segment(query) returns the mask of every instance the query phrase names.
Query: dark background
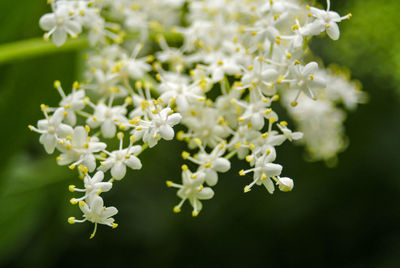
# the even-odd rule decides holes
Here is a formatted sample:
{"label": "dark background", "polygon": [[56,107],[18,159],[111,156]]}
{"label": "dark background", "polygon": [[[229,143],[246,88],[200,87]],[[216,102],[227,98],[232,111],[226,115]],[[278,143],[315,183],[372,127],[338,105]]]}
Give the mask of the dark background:
{"label": "dark background", "polygon": [[[331,169],[323,163],[309,163],[303,160],[303,148],[287,144],[279,148],[277,161],[285,166],[285,175],[295,178],[295,189],[290,193],[277,192],[272,196],[259,186],[246,195],[241,190],[248,181],[235,173],[245,164],[233,160],[234,172],[222,174],[213,200],[204,202],[204,208],[199,217],[192,219],[190,209],[186,205],[180,215],[172,213],[172,207],[179,202],[174,191],[165,186],[165,179],[179,180],[181,160],[180,153],[184,145],[178,142],[163,143],[142,155],[143,169],[129,174],[122,182],[115,185],[112,191],[103,195],[107,203],[118,207],[119,213],[116,217],[119,227],[115,230],[101,225],[94,240],[88,239],[93,227],[89,223],[71,226],[65,220],[70,216],[79,216],[79,210],[68,202],[73,195],[66,190],[69,184],[76,182],[76,174],[56,165],[55,156],[47,156],[38,141],[38,136],[26,128],[42,117],[39,104],[57,105],[58,95],[51,85],[56,78],[69,86],[78,77],[81,54],[75,52],[55,54],[28,60],[20,60],[0,65],[0,142],[0,267],[69,267],[73,266],[202,267],[335,267],[400,267],[400,35],[399,2],[395,0],[379,1],[369,0],[332,1],[332,8],[342,15],[352,12],[353,19],[341,23],[341,39],[335,43],[328,38],[315,38],[311,44],[313,51],[324,59],[326,64],[335,63],[349,67],[354,78],[360,80],[369,96],[369,102],[347,116],[346,129],[351,143],[347,151],[339,155],[339,164]],[[37,24],[41,15],[49,10],[44,1],[19,0],[13,1],[0,0],[0,44],[43,35]]]}

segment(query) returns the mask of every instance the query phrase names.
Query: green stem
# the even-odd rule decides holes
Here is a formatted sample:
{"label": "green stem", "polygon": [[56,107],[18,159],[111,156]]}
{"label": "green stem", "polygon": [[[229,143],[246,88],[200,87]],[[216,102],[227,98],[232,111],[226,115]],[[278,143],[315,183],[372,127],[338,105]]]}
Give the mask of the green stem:
{"label": "green stem", "polygon": [[225,159],[229,160],[234,156],[236,155],[237,151],[237,150],[230,152],[229,154],[225,156]]}
{"label": "green stem", "polygon": [[18,60],[23,60],[56,53],[79,50],[88,47],[89,45],[88,41],[84,39],[71,40],[67,41],[64,45],[60,47],[56,47],[51,41],[46,41],[41,38],[34,38],[30,39],[3,44],[0,45],[0,65]]}

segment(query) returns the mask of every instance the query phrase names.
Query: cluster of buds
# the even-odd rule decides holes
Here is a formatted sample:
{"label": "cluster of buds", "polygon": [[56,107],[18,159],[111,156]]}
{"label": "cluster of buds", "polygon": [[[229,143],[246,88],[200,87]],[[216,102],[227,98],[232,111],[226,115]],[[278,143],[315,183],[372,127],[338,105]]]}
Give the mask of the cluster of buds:
{"label": "cluster of buds", "polygon": [[[315,61],[305,61],[311,57],[307,44],[311,37],[326,32],[333,41],[339,38],[338,22],[350,18],[351,14],[341,17],[330,9],[330,2],[325,10],[309,6],[298,0],[256,0],[252,1],[232,0],[208,0],[194,1],[172,0],[119,0],[85,1],[60,0],[51,2],[53,13],[44,15],[39,23],[56,45],[63,45],[68,34],[75,38],[84,28],[90,43],[97,46],[87,56],[86,79],[84,83],[75,82],[68,95],[57,80],[54,85],[62,98],[57,107],[41,106],[46,119],[39,121],[37,126],[30,129],[41,134],[40,140],[47,153],[60,152],[56,162],[76,170],[84,183],[84,188],[68,187],[71,192],[81,192],[83,196],[71,199],[71,203],[78,205],[83,214],[83,219],[68,218],[70,223],[89,221],[95,224],[95,233],[98,223],[117,227],[112,217],[118,212],[115,207],[105,207],[100,194],[110,190],[114,182],[125,178],[127,168],[136,170],[142,167],[139,156],[145,149],[155,147],[161,140],[172,140],[175,135],[174,126],[180,124],[185,129],[176,133],[177,139],[187,143],[189,151],[182,152],[182,158],[191,164],[182,166],[182,183],[167,181],[167,186],[179,189],[177,195],[181,200],[172,210],[179,213],[186,200],[191,204],[193,216],[197,216],[202,209],[202,201],[214,197],[213,187],[218,183],[218,175],[231,169],[230,159],[235,156],[248,162],[249,169],[237,171],[241,177],[252,173],[249,183],[244,185],[244,192],[248,192],[256,185],[264,185],[269,193],[274,193],[275,187],[284,192],[291,191],[294,185],[293,180],[282,175],[283,167],[276,162],[277,147],[288,141],[302,140],[316,160],[334,157],[343,147],[340,142],[332,143],[330,147],[319,150],[318,145],[333,136],[340,141],[343,137],[342,128],[344,111],[339,107],[342,103],[351,108],[355,107],[362,95],[357,86],[342,75],[323,68]],[[280,105],[286,109],[302,132],[292,130],[287,122],[280,119],[276,108]],[[160,34],[164,30],[183,39],[181,47],[171,46],[168,36]],[[113,139],[119,141],[119,148],[109,149]],[[153,49],[154,31],[159,49]],[[314,125],[316,119],[324,123]],[[104,176],[109,176],[109,181],[103,181]]]}

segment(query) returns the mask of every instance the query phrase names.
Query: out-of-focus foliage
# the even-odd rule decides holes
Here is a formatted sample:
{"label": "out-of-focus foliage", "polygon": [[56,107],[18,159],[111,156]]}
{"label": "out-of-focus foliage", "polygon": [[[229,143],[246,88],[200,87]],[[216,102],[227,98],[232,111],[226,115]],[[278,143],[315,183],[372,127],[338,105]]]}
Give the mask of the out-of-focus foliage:
{"label": "out-of-focus foliage", "polygon": [[[0,120],[1,124],[0,177],[0,267],[55,267],[92,265],[123,267],[130,266],[191,267],[195,266],[250,267],[254,266],[289,267],[400,267],[400,156],[400,105],[394,90],[399,89],[400,55],[399,15],[400,3],[395,0],[380,1],[370,0],[332,0],[333,9],[343,14],[353,12],[353,19],[342,23],[342,38],[336,43],[324,38],[312,42],[312,47],[325,61],[348,66],[356,79],[360,80],[370,96],[370,102],[348,117],[347,132],[351,143],[347,151],[340,155],[338,167],[329,170],[321,163],[307,164],[300,158],[302,149],[285,146],[278,154],[288,173],[296,177],[296,185],[293,192],[267,195],[263,189],[253,191],[245,196],[242,192],[244,181],[235,173],[224,174],[216,188],[216,196],[211,207],[195,220],[187,212],[176,216],[170,209],[176,202],[175,196],[163,185],[162,180],[179,178],[180,143],[163,143],[156,149],[143,153],[143,171],[130,173],[106,198],[118,205],[120,210],[117,221],[121,223],[118,229],[100,228],[95,239],[88,240],[92,226],[84,224],[70,227],[65,220],[77,211],[67,203],[71,197],[66,188],[77,179],[74,173],[57,166],[53,158],[47,158],[36,138],[26,127],[41,117],[39,103],[56,104],[59,99],[52,85],[56,78],[68,86],[77,78],[79,59],[78,53],[62,53],[30,60],[15,62],[0,66]],[[0,43],[41,36],[37,22],[46,9],[45,1],[20,0],[16,1],[0,1]],[[239,162],[233,162],[236,171],[241,168]]]}

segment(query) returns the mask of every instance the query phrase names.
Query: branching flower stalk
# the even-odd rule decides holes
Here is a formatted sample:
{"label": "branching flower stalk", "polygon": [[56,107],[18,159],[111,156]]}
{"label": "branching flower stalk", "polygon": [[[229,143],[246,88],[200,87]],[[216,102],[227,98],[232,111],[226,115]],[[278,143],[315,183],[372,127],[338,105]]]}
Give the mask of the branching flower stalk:
{"label": "branching flower stalk", "polygon": [[[205,201],[215,196],[212,187],[218,183],[219,174],[232,169],[230,159],[235,156],[248,162],[249,169],[238,171],[240,176],[249,176],[250,180],[244,187],[244,192],[249,192],[257,185],[263,185],[269,193],[274,193],[275,187],[284,192],[293,190],[293,180],[283,176],[283,166],[276,163],[277,147],[286,142],[301,141],[314,160],[330,160],[344,148],[343,124],[345,112],[341,107],[355,108],[363,97],[359,87],[335,69],[324,69],[320,60],[309,61],[311,57],[307,44],[311,37],[326,32],[331,39],[338,40],[340,32],[337,23],[350,18],[350,14],[342,17],[330,10],[329,0],[326,10],[309,6],[298,0],[255,0],[251,1],[233,0],[203,0],[195,1],[173,0],[123,0],[77,1],[50,1],[52,12],[44,15],[40,20],[40,26],[46,31],[44,38],[61,47],[68,38],[86,38],[93,48],[88,55],[84,82],[74,82],[71,91],[65,91],[60,82],[53,83],[62,100],[57,107],[41,106],[45,118],[29,129],[41,134],[40,141],[49,155],[57,151],[57,163],[77,171],[84,184],[80,187],[69,185],[69,190],[80,195],[71,199],[71,203],[78,206],[83,214],[82,218],[69,217],[68,222],[72,224],[87,221],[95,224],[94,235],[99,224],[117,227],[113,217],[118,213],[116,207],[105,207],[101,193],[111,190],[114,183],[126,177],[127,169],[139,170],[142,166],[139,156],[143,150],[154,147],[162,140],[172,140],[175,135],[174,127],[179,124],[186,130],[176,133],[177,139],[187,143],[189,150],[182,152],[182,158],[196,168],[182,165],[182,183],[166,181],[168,187],[176,188],[179,201],[172,211],[179,213],[185,203],[191,203],[193,216],[198,216]],[[163,32],[172,30],[183,37],[183,44],[177,48],[161,35],[157,39],[159,50],[152,51],[151,31]],[[285,107],[300,131],[294,131],[275,111],[279,104]],[[183,6],[188,5],[184,25],[180,22]],[[109,148],[113,139],[118,139],[118,148]]]}

